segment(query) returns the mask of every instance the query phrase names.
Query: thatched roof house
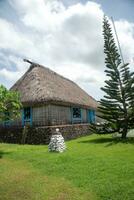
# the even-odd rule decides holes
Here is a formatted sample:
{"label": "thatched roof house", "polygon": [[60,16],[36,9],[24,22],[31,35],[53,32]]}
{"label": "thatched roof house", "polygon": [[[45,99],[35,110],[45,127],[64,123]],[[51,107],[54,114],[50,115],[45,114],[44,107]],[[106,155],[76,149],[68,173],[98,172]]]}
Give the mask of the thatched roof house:
{"label": "thatched roof house", "polygon": [[11,89],[20,93],[21,97],[21,101],[24,107],[23,111],[22,120],[23,124],[28,123],[35,125],[63,124],[78,123],[85,123],[89,122],[94,119],[94,114],[97,107],[97,101],[90,96],[75,83],[51,70],[45,67],[35,63],[28,61],[31,65],[27,72],[15,83]]}

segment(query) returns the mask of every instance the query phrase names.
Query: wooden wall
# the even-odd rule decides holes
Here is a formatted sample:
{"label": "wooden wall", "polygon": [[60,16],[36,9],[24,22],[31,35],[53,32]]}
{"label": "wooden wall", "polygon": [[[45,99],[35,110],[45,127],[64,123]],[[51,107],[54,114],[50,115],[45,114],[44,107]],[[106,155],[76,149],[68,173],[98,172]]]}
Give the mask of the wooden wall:
{"label": "wooden wall", "polygon": [[[87,109],[82,108],[81,111],[81,119],[79,120],[73,120],[72,115],[72,107],[63,106],[48,104],[47,105],[32,107],[32,118],[31,116],[32,123],[28,123],[28,124],[32,124],[34,126],[43,126],[60,125],[68,124],[79,123],[88,123],[88,120]],[[22,119],[23,119],[23,111],[21,111],[20,117],[16,120],[12,122],[10,122],[10,125],[19,126],[23,125],[25,124]]]}
{"label": "wooden wall", "polygon": [[[72,118],[72,116],[71,107],[55,105],[45,105],[43,106],[37,107],[33,107],[32,110],[32,122],[34,126],[38,126],[53,125],[58,125],[71,124],[73,123]],[[81,120],[79,123],[87,123],[88,121],[87,115],[87,111],[86,109],[82,109],[81,111],[82,115]]]}
{"label": "wooden wall", "polygon": [[70,124],[71,122],[71,108],[69,107],[63,106],[53,105],[49,105],[50,114],[49,118],[51,122],[52,125],[57,125]]}
{"label": "wooden wall", "polygon": [[50,116],[49,111],[49,105],[45,105],[43,106],[33,107],[32,110],[32,122],[33,126],[42,126],[49,125],[50,121],[49,123],[49,114]]}
{"label": "wooden wall", "polygon": [[87,109],[83,109],[81,110],[82,114],[82,123],[87,123],[88,122]]}
{"label": "wooden wall", "polygon": [[72,123],[71,122],[71,116],[70,107],[61,106],[53,105],[45,105],[43,106],[37,107],[33,107],[32,112],[32,117],[33,125],[37,126],[50,125],[68,124]]}

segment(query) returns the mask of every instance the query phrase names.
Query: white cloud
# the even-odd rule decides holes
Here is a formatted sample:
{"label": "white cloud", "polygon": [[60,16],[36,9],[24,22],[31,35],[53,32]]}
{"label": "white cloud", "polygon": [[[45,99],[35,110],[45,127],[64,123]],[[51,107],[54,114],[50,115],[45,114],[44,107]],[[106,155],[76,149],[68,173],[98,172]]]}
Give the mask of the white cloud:
{"label": "white cloud", "polygon": [[0,76],[2,76],[8,80],[11,81],[15,81],[16,79],[16,75],[17,77],[21,75],[19,71],[13,72],[15,71],[12,71],[8,70],[4,68],[0,70]]}
{"label": "white cloud", "polygon": [[[6,57],[6,53],[1,53],[0,56],[4,58],[0,63],[14,64],[17,67],[15,72],[10,68],[0,67],[0,77],[5,77],[5,79],[15,81],[21,76],[28,67],[28,65],[22,61],[22,58],[30,58],[34,61],[44,65],[75,81],[93,96],[98,98],[102,94],[99,89],[103,84],[105,77],[103,72],[104,70],[104,63],[103,44],[102,27],[103,11],[99,4],[90,1],[84,4],[79,3],[65,7],[61,1],[55,0],[25,0],[21,1],[15,0],[8,0],[19,16],[18,21],[19,25],[0,18],[0,48],[5,51],[8,51],[8,57]],[[128,61],[134,57],[134,24],[130,23],[127,21],[118,21],[114,24],[116,25],[124,57]],[[23,25],[23,29],[19,29],[21,24]]]}
{"label": "white cloud", "polygon": [[[31,46],[32,48],[32,44],[30,40],[28,40],[26,36],[22,33],[18,31],[16,26],[11,23],[6,21],[6,20],[0,18],[0,29],[1,27],[0,36],[0,48],[5,49],[12,50],[10,51],[16,52],[21,50],[21,52],[25,52],[26,51],[27,53],[27,46]],[[20,54],[25,54],[23,53],[22,53]]]}
{"label": "white cloud", "polygon": [[[9,89],[13,83],[14,84],[16,80],[20,78],[25,72],[28,68],[29,66],[27,62],[24,66],[24,62],[23,64],[22,59],[12,55],[9,55],[8,57],[1,53],[0,54],[0,81],[2,77],[2,81],[3,80],[5,79],[4,83]],[[1,84],[2,84],[1,80],[0,83]]]}
{"label": "white cloud", "polygon": [[121,47],[123,55],[125,62],[129,62],[132,66],[133,63],[131,63],[133,59],[134,55],[134,23],[130,23],[127,21],[119,20],[121,21],[117,21],[115,24],[117,28],[117,31],[119,36],[119,40],[121,44]]}

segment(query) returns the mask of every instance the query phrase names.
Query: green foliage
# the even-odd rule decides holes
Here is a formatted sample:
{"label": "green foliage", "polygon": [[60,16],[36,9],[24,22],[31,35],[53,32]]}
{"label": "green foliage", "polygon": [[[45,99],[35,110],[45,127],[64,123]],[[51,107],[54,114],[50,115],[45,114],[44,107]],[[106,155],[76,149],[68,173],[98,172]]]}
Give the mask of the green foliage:
{"label": "green foliage", "polygon": [[21,106],[22,106],[20,101],[20,97],[18,93],[13,91],[8,90],[2,85],[0,85],[0,121],[6,121],[14,119],[18,117],[20,112]]}
{"label": "green foliage", "polygon": [[101,113],[100,117],[106,121],[111,129],[111,132],[119,132],[121,133],[123,138],[126,138],[127,133],[129,129],[133,128],[134,114],[134,73],[129,70],[128,64],[122,64],[120,56],[113,37],[111,28],[108,20],[105,16],[104,18],[103,25],[104,45],[105,61],[106,69],[105,71],[107,78],[106,82],[105,80],[105,85],[102,89],[105,93],[104,98],[100,99],[99,113]]}

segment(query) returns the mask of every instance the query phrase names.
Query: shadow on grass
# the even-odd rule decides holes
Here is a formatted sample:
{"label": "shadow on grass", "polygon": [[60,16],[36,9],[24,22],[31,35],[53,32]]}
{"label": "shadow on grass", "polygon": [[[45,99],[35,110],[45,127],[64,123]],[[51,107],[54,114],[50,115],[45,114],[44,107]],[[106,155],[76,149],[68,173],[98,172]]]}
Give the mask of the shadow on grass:
{"label": "shadow on grass", "polygon": [[1,151],[0,149],[0,159],[4,157],[2,156],[12,153],[10,152]]}
{"label": "shadow on grass", "polygon": [[88,140],[78,142],[80,143],[84,143],[87,144],[85,143],[94,144],[106,144],[106,146],[104,147],[106,147],[120,143],[127,144],[134,144],[134,138],[128,138],[124,140],[123,140],[120,138],[100,138],[99,136],[99,138]]}

